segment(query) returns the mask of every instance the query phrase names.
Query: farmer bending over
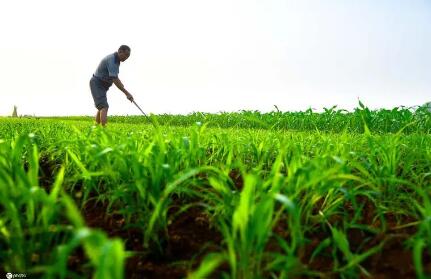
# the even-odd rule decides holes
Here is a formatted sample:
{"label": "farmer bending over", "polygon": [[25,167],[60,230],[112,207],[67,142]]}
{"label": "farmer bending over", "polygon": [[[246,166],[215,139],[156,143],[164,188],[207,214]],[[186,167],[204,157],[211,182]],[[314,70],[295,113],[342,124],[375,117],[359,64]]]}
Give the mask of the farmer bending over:
{"label": "farmer bending over", "polygon": [[130,47],[123,45],[118,49],[118,51],[103,58],[90,81],[90,87],[96,109],[97,107],[96,120],[97,124],[101,124],[105,126],[107,122],[107,113],[109,106],[107,100],[107,92],[113,83],[125,94],[128,100],[133,101],[133,97],[124,87],[124,86],[118,77],[120,62],[127,60],[130,55]]}

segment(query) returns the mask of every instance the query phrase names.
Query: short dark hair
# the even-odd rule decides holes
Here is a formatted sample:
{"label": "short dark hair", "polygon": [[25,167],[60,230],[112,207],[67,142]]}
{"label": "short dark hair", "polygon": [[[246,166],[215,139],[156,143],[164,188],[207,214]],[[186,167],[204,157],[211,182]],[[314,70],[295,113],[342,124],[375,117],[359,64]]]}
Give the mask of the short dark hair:
{"label": "short dark hair", "polygon": [[123,52],[127,51],[130,52],[131,50],[129,46],[125,45],[121,45],[118,50],[119,51],[123,51]]}

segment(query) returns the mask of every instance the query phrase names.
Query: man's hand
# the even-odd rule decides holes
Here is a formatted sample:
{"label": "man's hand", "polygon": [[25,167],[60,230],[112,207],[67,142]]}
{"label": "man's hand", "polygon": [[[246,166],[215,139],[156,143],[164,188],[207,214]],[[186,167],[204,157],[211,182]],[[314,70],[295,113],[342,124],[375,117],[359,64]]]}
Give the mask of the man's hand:
{"label": "man's hand", "polygon": [[133,102],[134,98],[133,97],[130,93],[126,93],[126,96],[129,101]]}

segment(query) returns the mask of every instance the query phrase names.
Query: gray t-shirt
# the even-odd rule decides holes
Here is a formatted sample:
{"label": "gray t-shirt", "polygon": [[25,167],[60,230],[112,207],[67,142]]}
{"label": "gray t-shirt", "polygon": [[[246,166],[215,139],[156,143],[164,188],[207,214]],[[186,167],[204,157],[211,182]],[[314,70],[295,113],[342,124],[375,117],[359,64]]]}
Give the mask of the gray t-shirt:
{"label": "gray t-shirt", "polygon": [[106,82],[112,83],[115,78],[118,78],[120,62],[117,52],[108,55],[104,58],[103,58],[96,70],[94,74],[94,76]]}

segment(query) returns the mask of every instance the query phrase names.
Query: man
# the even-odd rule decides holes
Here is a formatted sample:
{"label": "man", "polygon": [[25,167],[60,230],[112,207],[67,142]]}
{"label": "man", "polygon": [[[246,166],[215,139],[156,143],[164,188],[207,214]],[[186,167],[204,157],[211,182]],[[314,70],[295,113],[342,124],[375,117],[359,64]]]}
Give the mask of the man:
{"label": "man", "polygon": [[128,100],[133,101],[133,97],[124,87],[124,86],[118,77],[120,62],[126,61],[130,55],[130,47],[123,45],[118,50],[118,51],[103,58],[90,81],[90,87],[94,102],[97,109],[96,118],[96,123],[105,126],[107,122],[107,114],[109,106],[107,100],[107,92],[113,83],[125,94]]}

